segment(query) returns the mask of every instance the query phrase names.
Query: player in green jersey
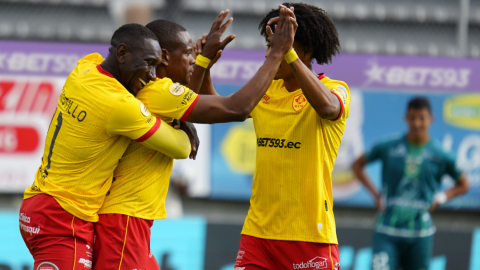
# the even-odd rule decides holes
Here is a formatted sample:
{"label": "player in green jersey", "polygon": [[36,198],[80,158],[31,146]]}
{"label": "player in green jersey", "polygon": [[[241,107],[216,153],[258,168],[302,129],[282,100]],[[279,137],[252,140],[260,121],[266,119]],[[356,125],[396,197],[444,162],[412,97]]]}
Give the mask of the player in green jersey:
{"label": "player in green jersey", "polygon": [[[379,210],[373,238],[373,251],[372,262],[373,270],[395,269],[414,270],[428,270],[433,247],[433,236],[435,229],[430,214],[440,205],[455,197],[467,192],[469,188],[467,177],[455,165],[455,158],[444,151],[439,143],[431,138],[429,134],[429,128],[433,121],[433,117],[429,101],[425,98],[417,97],[409,101],[405,118],[409,128],[407,134],[397,138],[384,141],[373,146],[371,150],[363,155],[353,163],[353,169],[357,177],[365,186],[375,198],[376,205]],[[382,192],[377,191],[364,170],[365,165],[379,159],[382,163]],[[455,185],[449,190],[438,192],[442,177],[446,174],[455,179]]]}

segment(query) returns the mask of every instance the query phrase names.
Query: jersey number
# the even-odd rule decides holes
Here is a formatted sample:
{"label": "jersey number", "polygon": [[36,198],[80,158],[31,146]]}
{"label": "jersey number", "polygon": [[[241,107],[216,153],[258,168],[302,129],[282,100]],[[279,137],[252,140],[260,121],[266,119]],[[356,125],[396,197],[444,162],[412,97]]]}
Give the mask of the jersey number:
{"label": "jersey number", "polygon": [[48,158],[48,163],[46,167],[47,170],[50,169],[51,162],[51,158],[54,146],[56,139],[61,127],[63,122],[62,114],[60,111],[57,118],[57,123],[52,139],[50,146]]}

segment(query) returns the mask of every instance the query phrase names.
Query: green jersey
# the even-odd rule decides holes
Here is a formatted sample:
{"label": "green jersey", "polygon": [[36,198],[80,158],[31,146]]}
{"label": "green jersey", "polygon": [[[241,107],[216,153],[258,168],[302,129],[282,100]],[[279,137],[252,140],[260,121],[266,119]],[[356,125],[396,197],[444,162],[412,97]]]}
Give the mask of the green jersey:
{"label": "green jersey", "polygon": [[426,145],[418,146],[410,144],[407,140],[405,135],[401,137],[376,144],[366,155],[367,162],[372,162],[378,160],[382,161],[382,196],[384,200],[386,210],[378,214],[375,231],[393,236],[410,237],[425,237],[434,234],[435,230],[429,211],[435,192],[440,188],[442,176],[447,174],[457,181],[462,173],[456,168],[454,157],[445,152],[437,141],[431,140]]}

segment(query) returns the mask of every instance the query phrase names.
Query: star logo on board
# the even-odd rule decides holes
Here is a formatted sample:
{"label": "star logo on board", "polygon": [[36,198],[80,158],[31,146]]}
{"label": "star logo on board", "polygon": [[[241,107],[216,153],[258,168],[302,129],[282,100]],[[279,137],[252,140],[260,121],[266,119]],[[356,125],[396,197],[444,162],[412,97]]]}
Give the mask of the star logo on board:
{"label": "star logo on board", "polygon": [[365,70],[365,74],[368,78],[364,85],[368,85],[372,83],[372,82],[376,82],[383,83],[383,76],[386,70],[386,68],[380,67],[376,62],[372,61],[373,62],[369,62],[370,67],[371,68],[366,71]]}

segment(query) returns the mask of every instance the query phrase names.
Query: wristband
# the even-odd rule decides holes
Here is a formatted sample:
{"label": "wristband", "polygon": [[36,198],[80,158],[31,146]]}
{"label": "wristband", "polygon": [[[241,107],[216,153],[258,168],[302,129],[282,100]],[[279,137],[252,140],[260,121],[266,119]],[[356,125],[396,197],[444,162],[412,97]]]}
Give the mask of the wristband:
{"label": "wristband", "polygon": [[196,58],[196,62],[195,60],[196,65],[200,66],[206,69],[210,63],[211,61],[211,60],[205,57],[200,54],[198,54]]}
{"label": "wristband", "polygon": [[284,57],[287,63],[289,64],[298,59],[298,56],[293,48],[284,56]]}
{"label": "wristband", "polygon": [[444,192],[439,192],[441,193],[437,193],[434,197],[434,202],[436,202],[440,205],[441,205],[447,202],[448,199],[446,193]]}

